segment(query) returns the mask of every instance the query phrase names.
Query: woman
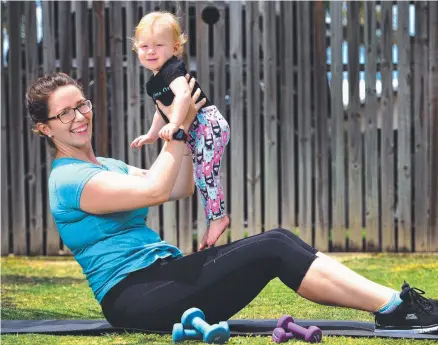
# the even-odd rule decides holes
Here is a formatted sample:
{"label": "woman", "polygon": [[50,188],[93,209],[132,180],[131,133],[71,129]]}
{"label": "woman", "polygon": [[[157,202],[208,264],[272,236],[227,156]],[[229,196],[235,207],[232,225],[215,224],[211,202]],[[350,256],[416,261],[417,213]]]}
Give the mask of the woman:
{"label": "woman", "polygon": [[[301,296],[317,303],[347,307],[376,313],[376,329],[382,331],[403,330],[413,332],[428,332],[438,329],[438,307],[405,284],[400,293],[370,281],[313,248],[287,230],[276,229],[223,246],[212,248],[183,257],[179,249],[161,240],[157,234],[145,225],[148,208],[192,195],[194,188],[192,159],[185,141],[187,130],[205,100],[195,103],[200,93],[199,89],[193,96],[190,109],[176,137],[165,143],[161,152],[151,168],[146,171],[113,159],[96,157],[91,146],[92,120],[92,103],[88,101],[79,85],[67,75],[60,73],[38,79],[28,90],[26,96],[27,109],[34,123],[34,130],[48,139],[56,151],[49,180],[50,207],[62,240],[72,250],[108,320],[113,326],[169,330],[187,308],[197,307],[204,311],[211,323],[228,319],[254,299],[270,280],[276,277]],[[165,113],[170,113],[170,109],[159,104]],[[189,87],[193,90],[195,80],[191,78]]]}

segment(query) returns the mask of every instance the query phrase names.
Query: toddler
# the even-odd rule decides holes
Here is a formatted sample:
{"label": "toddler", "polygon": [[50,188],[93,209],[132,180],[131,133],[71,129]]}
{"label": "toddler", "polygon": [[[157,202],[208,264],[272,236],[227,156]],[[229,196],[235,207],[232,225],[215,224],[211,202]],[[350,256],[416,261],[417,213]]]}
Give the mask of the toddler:
{"label": "toddler", "polygon": [[[132,148],[155,142],[159,137],[166,141],[174,139],[188,111],[191,101],[191,95],[188,83],[185,77],[188,72],[184,63],[180,58],[183,52],[183,46],[188,40],[182,32],[177,18],[173,14],[166,12],[151,12],[141,19],[135,31],[134,48],[142,65],[153,73],[146,85],[146,90],[149,96],[154,100],[156,108],[151,127],[147,133],[136,138],[131,144]],[[227,122],[215,106],[208,99],[201,90],[201,99],[206,97],[206,103],[200,110],[190,128],[187,138],[187,143],[191,151],[194,165],[194,179],[200,195],[207,221],[207,230],[200,246],[201,251],[208,245],[212,247],[229,224],[229,219],[225,212],[224,193],[220,183],[220,165],[223,154],[230,137],[230,130]],[[172,105],[172,112],[166,116],[158,106],[157,100],[166,106]],[[194,92],[200,87],[196,83]]]}

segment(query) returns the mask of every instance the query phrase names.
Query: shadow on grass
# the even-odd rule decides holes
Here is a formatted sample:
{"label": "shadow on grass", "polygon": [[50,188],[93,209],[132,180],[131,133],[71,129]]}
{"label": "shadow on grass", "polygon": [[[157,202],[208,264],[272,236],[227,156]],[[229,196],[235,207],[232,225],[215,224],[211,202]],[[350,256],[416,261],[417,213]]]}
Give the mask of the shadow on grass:
{"label": "shadow on grass", "polygon": [[77,278],[63,277],[37,277],[18,275],[3,275],[2,278],[2,285],[11,284],[19,285],[20,284],[38,284],[63,285],[80,284],[84,283],[84,279]]}

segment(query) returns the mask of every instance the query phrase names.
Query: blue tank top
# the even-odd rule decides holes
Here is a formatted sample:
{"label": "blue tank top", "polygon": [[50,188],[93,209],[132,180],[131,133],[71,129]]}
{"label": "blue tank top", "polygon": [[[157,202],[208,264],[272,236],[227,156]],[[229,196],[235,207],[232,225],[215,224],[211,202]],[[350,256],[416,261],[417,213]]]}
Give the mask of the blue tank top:
{"label": "blue tank top", "polygon": [[96,215],[85,212],[80,209],[80,197],[85,184],[96,174],[102,171],[111,171],[122,174],[128,174],[128,167],[124,162],[114,159],[97,157],[102,166],[72,158],[62,158],[54,160],[49,180],[49,197],[51,210],[60,236],[65,245],[72,251],[76,260],[81,266],[95,297],[100,303],[107,292],[130,273],[148,266],[160,258],[183,256],[182,252],[176,247],[162,241],[158,234],[146,226],[148,208],[139,209],[102,215]]}

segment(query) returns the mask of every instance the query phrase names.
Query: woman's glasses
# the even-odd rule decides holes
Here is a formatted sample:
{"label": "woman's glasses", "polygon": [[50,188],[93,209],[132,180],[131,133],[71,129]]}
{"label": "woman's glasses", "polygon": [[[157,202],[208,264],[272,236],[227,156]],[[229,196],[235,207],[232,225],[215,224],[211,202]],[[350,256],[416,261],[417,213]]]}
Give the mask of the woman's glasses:
{"label": "woman's glasses", "polygon": [[59,119],[62,123],[66,124],[71,122],[75,119],[76,115],[76,111],[80,112],[81,114],[85,114],[91,111],[92,109],[92,104],[90,100],[85,100],[76,107],[74,108],[69,108],[62,111],[62,112],[55,116],[48,118],[48,121],[56,119]]}

